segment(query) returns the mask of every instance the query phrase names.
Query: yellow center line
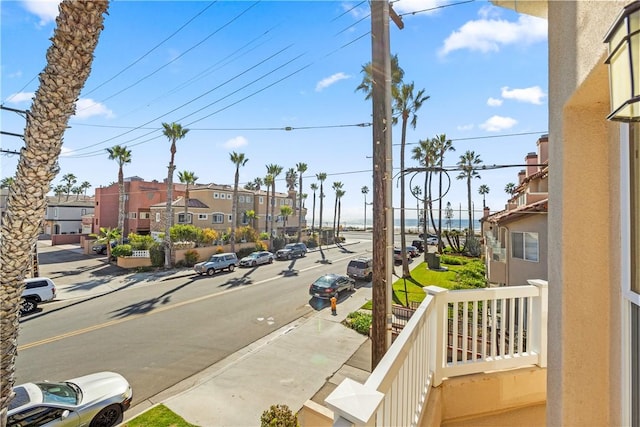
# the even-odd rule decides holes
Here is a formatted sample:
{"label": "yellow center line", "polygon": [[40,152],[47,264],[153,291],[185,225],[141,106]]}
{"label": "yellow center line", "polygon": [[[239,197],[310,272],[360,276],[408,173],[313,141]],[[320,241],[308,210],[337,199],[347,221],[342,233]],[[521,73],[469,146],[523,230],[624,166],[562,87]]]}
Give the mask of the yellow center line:
{"label": "yellow center line", "polygon": [[[110,321],[76,330],[52,337],[18,346],[18,351],[21,351],[80,335],[116,325],[166,311],[220,296],[243,289],[239,288],[229,289],[216,293],[192,299],[167,306],[155,308],[148,312],[143,314],[139,314],[131,315],[125,318]],[[258,282],[253,285],[266,283],[280,278],[278,275]],[[318,265],[309,267],[299,271],[303,272],[322,267],[322,265]],[[352,254],[336,260],[338,262],[355,256]]]}

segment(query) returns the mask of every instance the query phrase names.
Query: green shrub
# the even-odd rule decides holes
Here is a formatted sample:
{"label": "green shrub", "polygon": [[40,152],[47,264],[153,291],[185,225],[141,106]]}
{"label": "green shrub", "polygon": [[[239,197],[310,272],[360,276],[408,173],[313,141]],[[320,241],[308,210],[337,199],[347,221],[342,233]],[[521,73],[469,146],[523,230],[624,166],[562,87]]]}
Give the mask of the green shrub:
{"label": "green shrub", "polygon": [[141,235],[133,233],[129,233],[128,237],[129,243],[132,247],[133,250],[147,250],[154,245],[155,241],[151,235]]}
{"label": "green shrub", "polygon": [[299,425],[296,415],[291,411],[287,405],[280,404],[270,406],[270,409],[263,412],[261,418],[261,427],[298,427]]}
{"label": "green shrub", "polygon": [[255,250],[258,251],[266,251],[268,247],[264,242],[260,241],[256,241]]}
{"label": "green shrub", "polygon": [[349,313],[347,318],[342,322],[347,326],[361,334],[368,336],[372,321],[372,313],[356,312]]}
{"label": "green shrub", "polygon": [[122,245],[118,245],[114,247],[111,251],[111,255],[114,257],[120,257],[131,256],[132,254],[132,246],[129,244],[124,244]]}
{"label": "green shrub", "polygon": [[487,286],[485,271],[485,265],[481,261],[473,260],[465,264],[463,268],[458,271],[456,278],[457,282],[456,289],[483,288]]}
{"label": "green shrub", "polygon": [[197,251],[193,250],[187,250],[184,254],[184,262],[185,266],[189,267],[193,267],[198,261],[199,259],[199,255]]}
{"label": "green shrub", "polygon": [[170,238],[172,242],[200,242],[204,240],[203,235],[202,229],[190,224],[176,224],[170,228]]}
{"label": "green shrub", "polygon": [[440,258],[441,263],[451,265],[465,265],[468,261],[465,257],[455,256],[443,254]]}
{"label": "green shrub", "polygon": [[310,248],[316,248],[318,245],[318,238],[317,233],[313,233],[312,236],[310,236],[306,243],[307,247]]}
{"label": "green shrub", "polygon": [[161,244],[157,243],[150,248],[149,249],[151,262],[154,267],[160,267],[164,266],[164,259],[165,257],[164,252],[164,248]]}
{"label": "green shrub", "polygon": [[278,250],[283,248],[284,247],[286,243],[285,238],[281,237],[274,237],[273,242],[273,246],[272,250],[274,253]]}
{"label": "green shrub", "polygon": [[240,249],[237,251],[237,255],[238,259],[240,259],[248,255],[253,252],[256,249],[248,247],[250,248],[244,248]]}
{"label": "green shrub", "polygon": [[269,234],[266,232],[261,232],[259,235],[259,239],[262,240],[269,240]]}

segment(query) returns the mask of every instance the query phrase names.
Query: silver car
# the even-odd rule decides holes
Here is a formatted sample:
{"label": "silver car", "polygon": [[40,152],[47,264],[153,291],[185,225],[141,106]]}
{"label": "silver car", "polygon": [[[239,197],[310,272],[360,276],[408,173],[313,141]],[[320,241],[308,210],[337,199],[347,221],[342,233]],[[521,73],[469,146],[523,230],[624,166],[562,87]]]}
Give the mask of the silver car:
{"label": "silver car", "polygon": [[122,415],[130,406],[132,398],[132,389],[126,379],[119,374],[111,372],[100,372],[60,382],[39,382],[22,384],[13,388],[15,394],[8,407],[8,426],[73,426],[110,427],[122,422]]}
{"label": "silver car", "polygon": [[241,267],[253,267],[264,264],[269,264],[273,263],[274,259],[274,255],[270,252],[266,251],[256,251],[243,258],[238,262]]}

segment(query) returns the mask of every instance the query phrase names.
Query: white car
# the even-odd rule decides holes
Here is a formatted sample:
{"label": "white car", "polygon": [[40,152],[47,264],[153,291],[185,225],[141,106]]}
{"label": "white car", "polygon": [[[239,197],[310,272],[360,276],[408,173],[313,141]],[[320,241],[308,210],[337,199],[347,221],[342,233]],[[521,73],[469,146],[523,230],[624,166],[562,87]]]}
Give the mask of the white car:
{"label": "white car", "polygon": [[132,390],[127,380],[119,374],[111,372],[100,372],[60,382],[42,382],[26,383],[12,388],[15,394],[8,406],[8,426],[68,426],[113,427],[122,421],[122,415],[130,406],[132,398]]}
{"label": "white car", "polygon": [[437,245],[438,243],[438,238],[436,237],[427,237],[426,241],[427,245]]}
{"label": "white car", "polygon": [[54,282],[50,278],[44,277],[37,277],[35,278],[31,278],[25,279],[25,287],[23,291],[22,296],[20,311],[21,314],[26,314],[35,311],[39,303],[51,301],[56,298],[56,290]]}
{"label": "white car", "polygon": [[258,265],[265,264],[269,264],[273,263],[274,256],[271,252],[265,251],[256,251],[243,258],[239,261],[239,266],[244,267],[254,267]]}

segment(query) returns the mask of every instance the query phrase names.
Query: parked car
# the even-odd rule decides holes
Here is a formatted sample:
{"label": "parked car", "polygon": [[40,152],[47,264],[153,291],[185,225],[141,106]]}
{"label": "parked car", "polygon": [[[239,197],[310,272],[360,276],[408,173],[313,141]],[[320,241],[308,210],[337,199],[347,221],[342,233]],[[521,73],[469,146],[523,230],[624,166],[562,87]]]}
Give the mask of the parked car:
{"label": "parked car", "polygon": [[281,249],[276,252],[276,258],[280,260],[285,259],[290,260],[295,257],[304,257],[307,252],[307,246],[303,243],[291,243],[286,245]]}
{"label": "parked car", "polygon": [[433,237],[428,237],[426,241],[427,243],[427,245],[436,245],[438,244],[438,240],[437,236]]}
{"label": "parked car", "polygon": [[[92,251],[97,254],[106,254],[107,250],[107,246],[106,242],[102,242],[104,243],[97,243],[92,246]],[[111,249],[113,249],[116,245],[117,247],[118,242],[114,240],[110,241]],[[129,239],[128,238],[124,238],[123,240],[123,244],[127,244],[129,243]]]}
{"label": "parked car", "polygon": [[402,262],[402,252],[400,248],[394,248],[394,262],[397,264],[401,264]]}
{"label": "parked car", "polygon": [[271,252],[265,251],[256,251],[243,258],[239,260],[239,266],[243,267],[244,266],[248,267],[252,267],[263,264],[270,264],[274,261],[274,256]]}
{"label": "parked car", "polygon": [[340,292],[347,290],[352,292],[355,288],[355,281],[347,276],[336,274],[325,274],[314,281],[310,286],[309,293],[312,297],[324,299],[329,299],[334,296],[337,298]]}
{"label": "parked car", "polygon": [[407,256],[411,257],[409,258],[414,258],[418,256],[419,256],[419,252],[416,246],[407,246],[406,249]]}
{"label": "parked car", "polygon": [[[431,233],[427,233],[427,238],[436,238],[437,240],[437,235]],[[419,239],[424,239],[424,235],[425,234],[421,233],[418,235]]]}
{"label": "parked car", "polygon": [[44,382],[27,383],[13,387],[14,395],[8,406],[7,421],[7,426],[91,426],[110,427],[122,422],[122,414],[130,407],[132,396],[132,389],[127,380],[119,374],[111,372],[100,372],[60,382]]}
{"label": "parked car", "polygon": [[35,278],[31,278],[25,279],[25,287],[23,291],[22,296],[20,311],[21,314],[26,314],[35,311],[39,303],[51,301],[56,298],[56,290],[54,282],[50,278],[44,277],[37,277]]}
{"label": "parked car", "polygon": [[413,240],[411,244],[412,246],[416,247],[419,252],[424,252],[425,249],[423,240]]}
{"label": "parked car", "polygon": [[348,263],[347,270],[347,275],[351,278],[355,280],[362,280],[371,281],[372,279],[373,262],[372,258],[357,258],[352,260]]}
{"label": "parked car", "polygon": [[240,264],[235,253],[221,253],[212,255],[209,260],[195,264],[194,267],[195,272],[201,275],[205,273],[211,276],[217,272],[226,269],[231,272]]}

